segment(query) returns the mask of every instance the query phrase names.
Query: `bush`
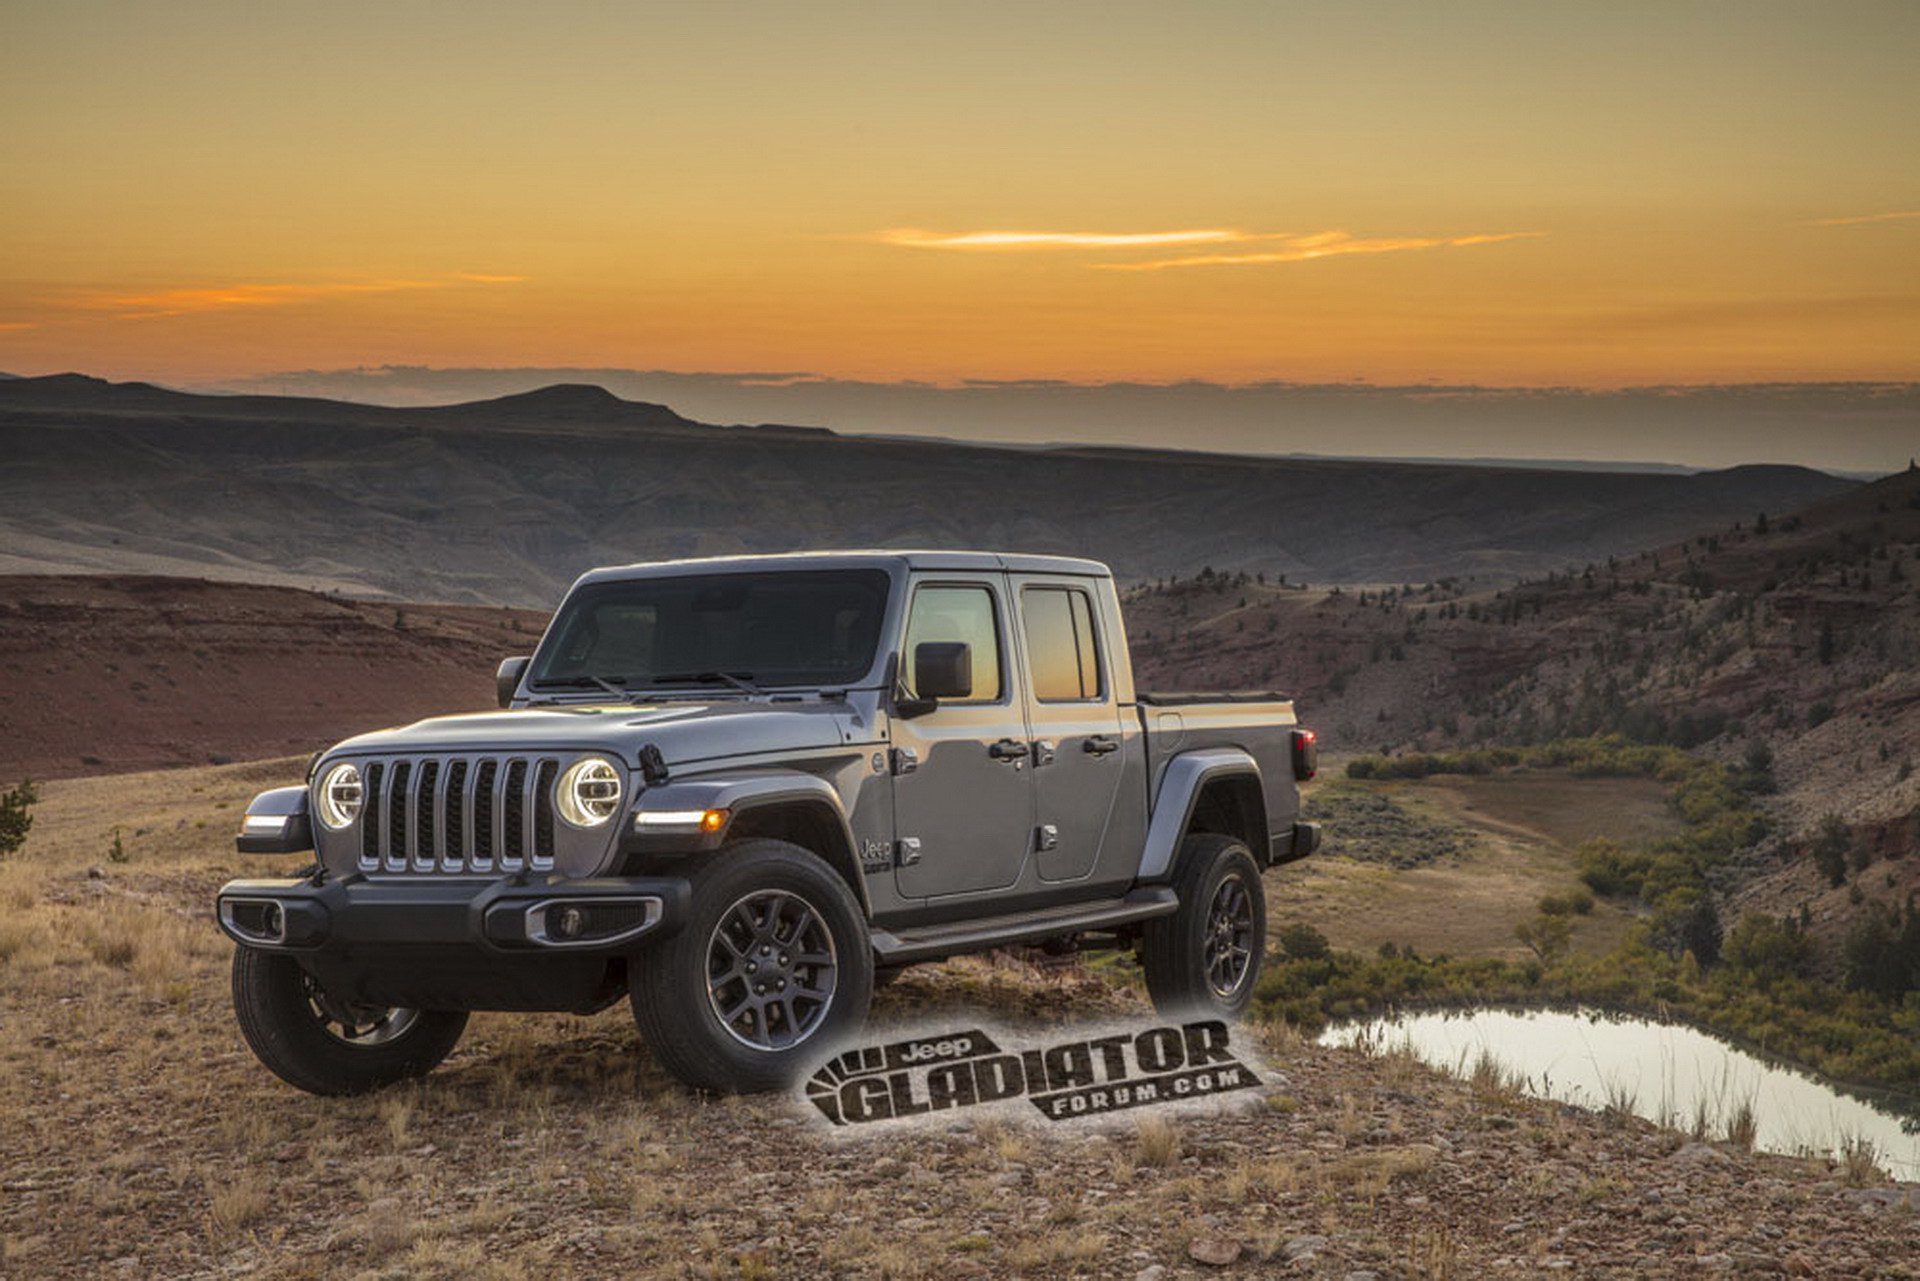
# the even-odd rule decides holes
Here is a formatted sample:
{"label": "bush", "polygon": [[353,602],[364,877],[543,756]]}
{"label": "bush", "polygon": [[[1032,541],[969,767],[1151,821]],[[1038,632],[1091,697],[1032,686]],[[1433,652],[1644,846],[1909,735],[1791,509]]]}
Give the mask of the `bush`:
{"label": "bush", "polygon": [[31,808],[39,798],[31,779],[24,779],[17,787],[0,794],[0,857],[11,855],[22,847],[32,824]]}
{"label": "bush", "polygon": [[1724,941],[1723,959],[1728,966],[1756,980],[1763,989],[1778,981],[1806,976],[1813,956],[1812,941],[1792,918],[1776,918],[1760,913],[1745,914]]}
{"label": "bush", "polygon": [[1822,821],[1811,847],[1811,854],[1817,866],[1827,877],[1831,885],[1837,888],[1845,882],[1849,858],[1853,843],[1850,831],[1844,820],[1836,814],[1828,814]]}
{"label": "bush", "polygon": [[1589,915],[1595,904],[1594,894],[1587,888],[1583,886],[1563,894],[1543,896],[1537,903],[1540,914],[1552,916]]}
{"label": "bush", "polygon": [[1294,960],[1323,960],[1331,954],[1330,944],[1325,935],[1310,925],[1302,923],[1287,927],[1280,932],[1279,941],[1287,957]]}

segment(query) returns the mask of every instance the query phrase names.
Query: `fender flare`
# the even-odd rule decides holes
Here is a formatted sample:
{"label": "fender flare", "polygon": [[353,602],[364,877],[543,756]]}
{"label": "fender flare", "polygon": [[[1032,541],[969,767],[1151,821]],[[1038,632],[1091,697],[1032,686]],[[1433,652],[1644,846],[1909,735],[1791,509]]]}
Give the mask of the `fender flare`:
{"label": "fender flare", "polygon": [[1258,764],[1250,754],[1237,748],[1204,748],[1181,754],[1169,761],[1157,791],[1137,877],[1138,882],[1154,882],[1168,878],[1174,856],[1192,818],[1195,805],[1206,784],[1220,778],[1248,775],[1258,783],[1260,776]]}
{"label": "fender flare", "polygon": [[[842,798],[830,782],[815,775],[792,769],[765,769],[680,778],[643,789],[628,818],[630,847],[643,850],[667,848],[656,840],[682,852],[709,852],[722,846],[740,815],[769,808],[796,804],[825,809],[841,849],[816,851],[849,880],[849,887],[864,909],[868,908],[866,890],[859,873],[858,846]],[[711,809],[728,812],[727,826],[716,832],[700,831],[698,817]]]}

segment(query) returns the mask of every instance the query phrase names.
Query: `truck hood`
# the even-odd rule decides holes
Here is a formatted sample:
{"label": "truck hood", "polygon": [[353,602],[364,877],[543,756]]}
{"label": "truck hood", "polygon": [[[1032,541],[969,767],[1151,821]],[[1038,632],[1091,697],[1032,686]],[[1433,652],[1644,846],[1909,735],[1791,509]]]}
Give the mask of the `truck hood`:
{"label": "truck hood", "polygon": [[760,700],[722,699],[651,704],[595,704],[518,709],[439,717],[346,739],[329,753],[406,754],[445,752],[506,752],[556,750],[598,750],[635,765],[640,750],[651,743],[670,764],[686,764],[721,757],[804,751],[835,747],[873,737],[870,727],[846,703],[819,701],[768,703]]}

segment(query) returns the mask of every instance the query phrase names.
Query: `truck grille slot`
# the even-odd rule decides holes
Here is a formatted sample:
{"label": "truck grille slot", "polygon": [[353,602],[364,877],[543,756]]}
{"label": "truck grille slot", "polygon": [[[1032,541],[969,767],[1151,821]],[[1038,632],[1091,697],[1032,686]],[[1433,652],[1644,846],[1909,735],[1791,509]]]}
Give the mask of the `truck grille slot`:
{"label": "truck grille slot", "polygon": [[361,821],[360,871],[371,873],[478,874],[552,870],[554,863],[557,820],[551,794],[563,760],[541,756],[461,756],[380,759],[362,764],[367,809]]}

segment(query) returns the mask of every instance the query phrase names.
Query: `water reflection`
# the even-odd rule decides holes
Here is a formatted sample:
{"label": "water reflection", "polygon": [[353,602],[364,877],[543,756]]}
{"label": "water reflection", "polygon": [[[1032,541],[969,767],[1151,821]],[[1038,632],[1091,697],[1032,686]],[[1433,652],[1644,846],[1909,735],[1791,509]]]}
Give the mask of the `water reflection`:
{"label": "water reflection", "polygon": [[1590,1012],[1481,1010],[1410,1014],[1332,1027],[1320,1037],[1323,1044],[1352,1045],[1363,1041],[1380,1050],[1407,1044],[1423,1062],[1464,1073],[1484,1054],[1524,1079],[1527,1092],[1587,1107],[1624,1107],[1647,1119],[1686,1130],[1701,1126],[1717,1140],[1751,1108],[1755,1147],[1768,1152],[1831,1154],[1862,1140],[1871,1143],[1879,1166],[1901,1180],[1920,1180],[1920,1126],[1913,1118],[1840,1092],[1813,1077],[1760,1059],[1692,1028]]}

